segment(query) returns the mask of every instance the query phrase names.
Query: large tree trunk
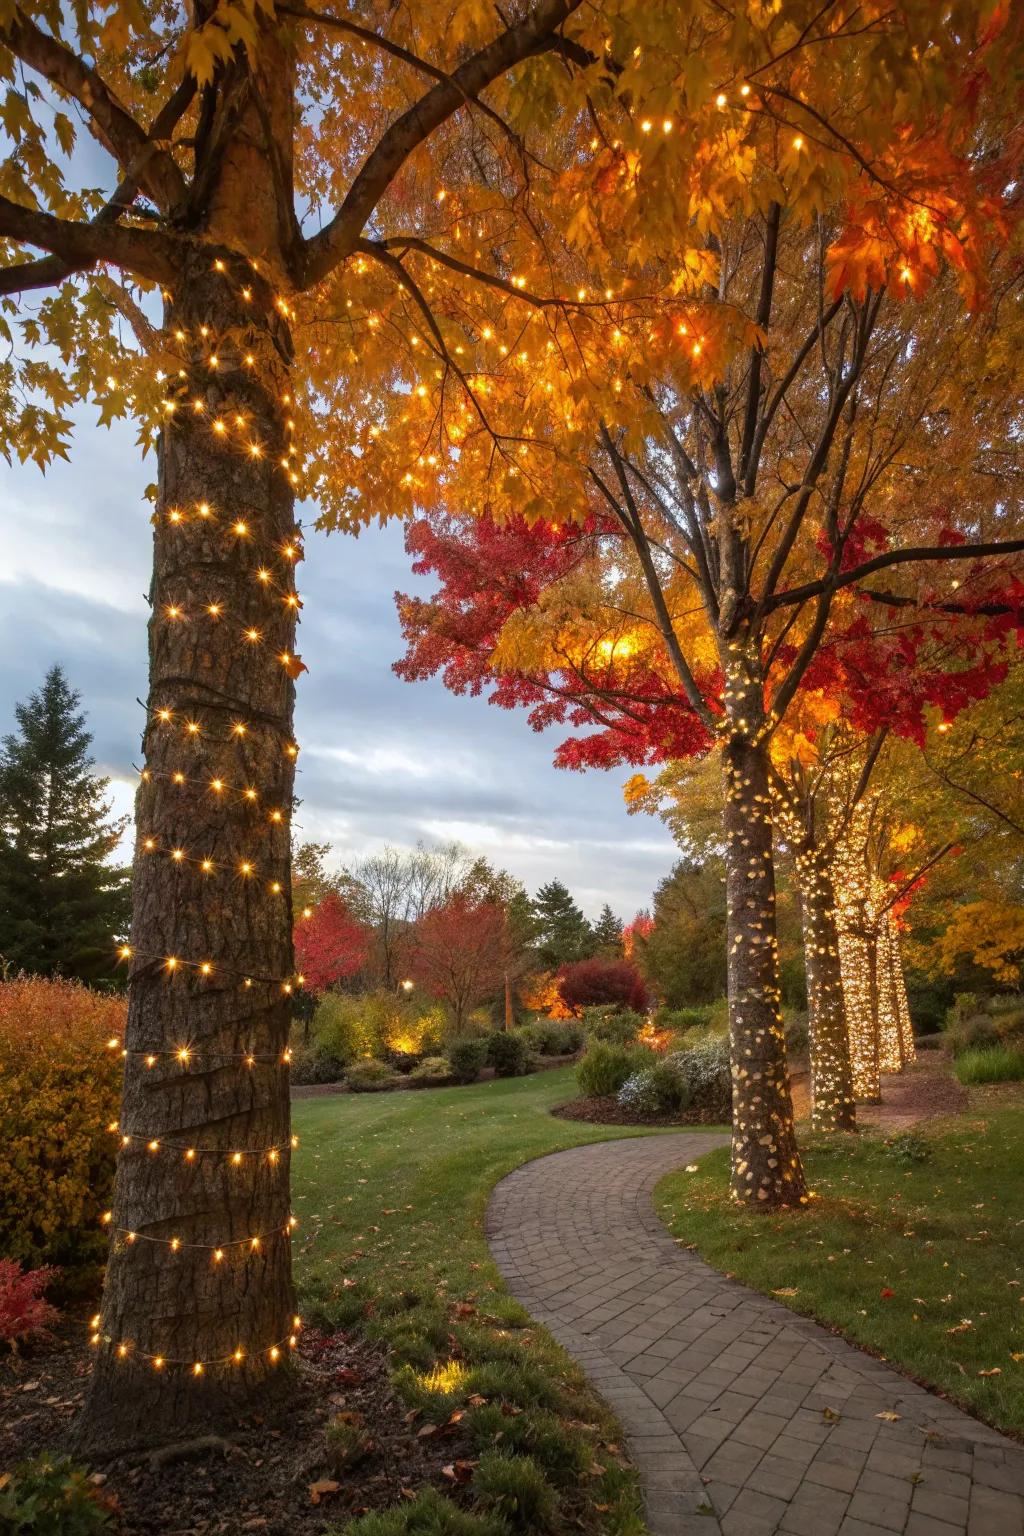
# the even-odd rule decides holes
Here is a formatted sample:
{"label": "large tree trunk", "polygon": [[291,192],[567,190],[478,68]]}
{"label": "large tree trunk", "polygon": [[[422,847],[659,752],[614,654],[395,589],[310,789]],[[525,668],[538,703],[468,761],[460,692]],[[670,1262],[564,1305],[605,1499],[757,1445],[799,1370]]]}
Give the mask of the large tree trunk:
{"label": "large tree trunk", "polygon": [[95,1337],[98,1353],[81,1437],[93,1452],[168,1440],[207,1422],[225,1426],[281,1372],[295,1332],[289,1188],[290,1138],[287,1048],[293,978],[289,827],[296,751],[292,732],[297,535],[288,467],[287,372],[278,349],[285,341],[265,288],[242,262],[227,257],[215,267],[204,257],[165,300],[168,346],[182,356],[186,378],[169,381],[176,407],[163,435],[155,516],[146,765],[138,797],[122,1135],[131,1138],[121,1152],[111,1222],[111,1251]]}
{"label": "large tree trunk", "polygon": [[848,1029],[840,962],[833,882],[826,858],[818,848],[801,849],[797,859],[800,880],[809,1007],[812,1117],[813,1129],[821,1131],[856,1130],[856,1120]]}
{"label": "large tree trunk", "polygon": [[804,1175],[796,1144],[780,1002],[771,808],[768,780],[767,746],[762,734],[761,683],[755,664],[729,656],[726,668],[726,706],[731,728],[723,753],[725,800],[723,817],[726,847],[728,926],[728,975],[733,1097],[732,1169],[731,1188],[735,1199],[766,1209],[803,1203],[807,1199]]}

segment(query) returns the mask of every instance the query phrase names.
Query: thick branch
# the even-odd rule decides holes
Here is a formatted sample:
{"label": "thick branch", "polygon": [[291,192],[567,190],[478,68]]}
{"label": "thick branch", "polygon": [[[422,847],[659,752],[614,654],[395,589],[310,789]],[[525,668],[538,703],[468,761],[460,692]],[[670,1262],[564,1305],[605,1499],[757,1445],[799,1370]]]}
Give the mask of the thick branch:
{"label": "thick branch", "polygon": [[453,71],[450,80],[438,83],[386,130],[356,176],[336,216],[306,245],[305,286],[314,286],[350,254],[388,186],[414,150],[461,107],[516,64],[547,46],[554,46],[556,29],[577,9],[582,0],[541,0],[521,22],[507,28],[501,35]]}
{"label": "thick branch", "polygon": [[[137,166],[123,178],[113,195],[91,221],[93,227],[109,226],[118,219],[122,211],[131,205],[139,189],[139,176],[147,157],[154,152],[158,143],[170,134],[191,103],[195,93],[195,79],[187,75],[161,109],[151,126]],[[88,269],[94,261],[71,263],[55,256],[48,257],[0,270],[0,297],[56,285],[75,272]]]}
{"label": "thick branch", "polygon": [[827,576],[773,596],[765,604],[767,613],[783,606],[804,602],[827,591],[832,592],[856,583],[879,570],[902,563],[989,558],[1024,552],[1024,539],[1019,539],[972,545],[926,546],[886,552],[846,572]]}
{"label": "thick branch", "polygon": [[133,229],[117,225],[85,224],[62,220],[45,213],[31,210],[0,196],[0,235],[44,249],[57,257],[73,271],[106,261],[134,274],[164,284],[172,284],[179,271],[179,242],[170,236],[149,230]]}
{"label": "thick branch", "polygon": [[0,26],[0,42],[6,45],[20,60],[82,106],[90,118],[98,137],[128,175],[137,175],[138,184],[159,208],[168,211],[185,201],[187,183],[167,150],[154,154],[146,132],[117,99],[95,69],[84,62],[64,44],[41,30],[18,12],[9,23]]}

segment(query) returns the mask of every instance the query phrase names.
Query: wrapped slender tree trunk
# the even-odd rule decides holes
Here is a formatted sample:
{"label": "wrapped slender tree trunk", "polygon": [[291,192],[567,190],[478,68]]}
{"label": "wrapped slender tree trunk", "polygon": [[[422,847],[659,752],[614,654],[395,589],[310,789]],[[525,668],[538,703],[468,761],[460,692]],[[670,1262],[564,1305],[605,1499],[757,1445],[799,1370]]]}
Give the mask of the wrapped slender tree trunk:
{"label": "wrapped slender tree trunk", "polygon": [[124,1098],[117,1133],[123,1140],[112,1212],[110,1259],[94,1335],[96,1362],[81,1438],[93,1452],[169,1440],[202,1424],[224,1425],[281,1373],[295,1335],[289,1190],[290,1136],[287,1049],[293,978],[289,829],[296,749],[293,738],[296,529],[288,460],[286,339],[271,296],[246,265],[227,255],[213,267],[204,256],[166,299],[166,338],[184,373],[169,378],[154,527],[145,766],[138,794]]}
{"label": "wrapped slender tree trunk", "polygon": [[826,858],[819,849],[805,848],[797,856],[801,895],[810,1020],[810,1042],[812,1125],[818,1131],[857,1130],[848,1029],[840,959],[833,883]]}
{"label": "wrapped slender tree trunk", "polygon": [[731,1188],[735,1199],[766,1209],[803,1203],[807,1199],[803,1170],[796,1144],[780,1000],[771,809],[766,741],[763,732],[762,684],[756,659],[734,649],[727,657],[725,698],[729,730],[723,753],[725,800],[723,818],[725,835],[728,909],[728,970],[733,1099],[732,1171]]}

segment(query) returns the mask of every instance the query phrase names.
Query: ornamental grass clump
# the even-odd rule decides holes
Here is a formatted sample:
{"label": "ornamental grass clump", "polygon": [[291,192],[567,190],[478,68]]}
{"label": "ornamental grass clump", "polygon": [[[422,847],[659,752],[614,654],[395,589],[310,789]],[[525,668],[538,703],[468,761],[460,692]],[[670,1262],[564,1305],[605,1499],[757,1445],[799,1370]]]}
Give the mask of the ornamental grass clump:
{"label": "ornamental grass clump", "polygon": [[654,1064],[657,1059],[654,1053],[643,1047],[619,1045],[602,1041],[592,1043],[576,1068],[577,1084],[585,1096],[603,1097],[617,1093],[627,1079],[635,1073]]}

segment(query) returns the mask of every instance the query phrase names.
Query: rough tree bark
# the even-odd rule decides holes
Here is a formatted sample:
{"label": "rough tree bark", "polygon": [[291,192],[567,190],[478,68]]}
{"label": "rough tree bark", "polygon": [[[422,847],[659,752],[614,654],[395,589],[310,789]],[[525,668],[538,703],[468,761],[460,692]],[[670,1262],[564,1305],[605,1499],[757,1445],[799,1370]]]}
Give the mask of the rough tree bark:
{"label": "rough tree bark", "polygon": [[725,704],[728,723],[723,755],[725,857],[727,886],[729,1006],[733,1087],[732,1194],[736,1199],[765,1209],[804,1203],[808,1195],[796,1142],[780,1000],[769,766],[763,714],[763,689],[757,659],[734,645],[725,655]]}
{"label": "rough tree bark", "polygon": [[95,1452],[171,1439],[182,1424],[223,1423],[288,1356],[294,1329],[289,1197],[290,1141],[287,1050],[293,980],[289,821],[293,787],[294,568],[299,546],[288,470],[286,338],[271,297],[245,264],[228,256],[215,267],[204,253],[166,298],[166,336],[186,373],[167,392],[176,405],[162,437],[154,533],[145,765],[138,796],[124,1096],[119,1129],[124,1137],[111,1220],[112,1245],[95,1338],[98,1352],[81,1439]]}
{"label": "rough tree bark", "polygon": [[816,1131],[853,1131],[857,1128],[847,1019],[839,954],[839,942],[835,911],[835,893],[826,855],[819,849],[807,846],[797,854],[800,882],[810,1022],[810,1044],[812,1125]]}

